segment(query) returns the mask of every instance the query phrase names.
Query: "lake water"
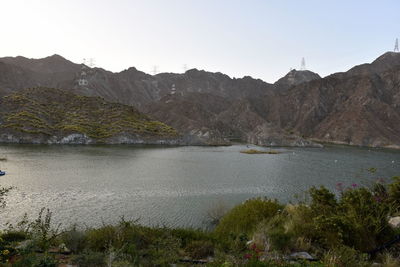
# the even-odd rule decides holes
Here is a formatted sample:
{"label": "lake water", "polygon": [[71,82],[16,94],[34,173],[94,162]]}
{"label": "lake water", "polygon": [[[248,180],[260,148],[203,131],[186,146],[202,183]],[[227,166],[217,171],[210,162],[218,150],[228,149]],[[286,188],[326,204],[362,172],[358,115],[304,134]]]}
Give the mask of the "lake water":
{"label": "lake water", "polygon": [[[281,154],[273,155],[264,154],[252,155],[238,153],[247,147],[243,145],[226,147],[146,147],[124,146],[50,146],[28,145],[0,145],[0,157],[7,157],[8,161],[0,162],[0,169],[7,171],[7,175],[0,178],[0,186],[16,186],[7,198],[8,202],[6,208],[0,211],[0,228],[7,222],[16,222],[27,212],[33,219],[42,207],[50,208],[54,213],[54,219],[66,226],[74,223],[91,226],[116,222],[123,216],[127,219],[138,219],[142,223],[148,225],[186,226],[201,227],[205,226],[208,212],[218,206],[230,207],[252,197],[264,196],[285,201],[293,201],[296,194],[301,194],[312,185],[324,185],[334,190],[336,183],[368,185],[376,178],[400,175],[400,151],[344,147],[306,148],[280,148]],[[374,167],[379,170],[373,176],[366,169]]]}

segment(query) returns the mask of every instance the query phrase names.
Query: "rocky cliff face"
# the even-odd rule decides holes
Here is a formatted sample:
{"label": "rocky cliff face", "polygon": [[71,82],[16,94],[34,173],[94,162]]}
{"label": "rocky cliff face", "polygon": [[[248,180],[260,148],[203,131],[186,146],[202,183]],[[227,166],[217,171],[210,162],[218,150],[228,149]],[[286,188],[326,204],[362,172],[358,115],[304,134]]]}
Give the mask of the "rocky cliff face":
{"label": "rocky cliff face", "polygon": [[220,144],[228,144],[232,141],[238,141],[247,142],[260,145],[273,146],[316,146],[318,145],[292,133],[285,132],[280,128],[266,120],[262,114],[264,103],[258,103],[261,107],[258,111],[255,104],[258,99],[249,99],[243,98],[230,100],[223,97],[202,93],[187,93],[184,95],[170,95],[163,98],[156,103],[150,104],[144,109],[147,113],[152,114],[155,118],[172,126],[182,132],[188,132],[204,142],[215,145]]}
{"label": "rocky cliff face", "polygon": [[390,147],[400,147],[400,101],[400,71],[400,66],[396,66],[383,72],[363,75],[346,75],[345,77],[333,75],[329,77],[294,87],[285,95],[279,98],[279,114],[274,116],[273,120],[283,128],[297,133],[306,137],[328,142],[367,146]]}
{"label": "rocky cliff face", "polygon": [[[102,97],[106,100],[134,106],[140,110],[175,128],[185,137],[187,142],[202,144],[227,144],[234,139],[262,145],[298,145],[302,146],[315,145],[311,140],[356,145],[387,147],[400,147],[399,124],[400,87],[399,83],[400,53],[388,53],[383,55],[370,64],[359,65],[346,72],[337,73],[321,79],[318,74],[308,71],[292,71],[272,85],[250,77],[235,79],[221,73],[214,73],[193,69],[181,74],[163,73],[152,76],[131,68],[116,74],[99,68],[90,68],[70,62],[57,55],[38,60],[28,59],[21,57],[0,59],[0,96],[28,87],[41,86],[50,86],[64,89],[80,95]],[[88,84],[84,86],[77,84],[84,70]]]}

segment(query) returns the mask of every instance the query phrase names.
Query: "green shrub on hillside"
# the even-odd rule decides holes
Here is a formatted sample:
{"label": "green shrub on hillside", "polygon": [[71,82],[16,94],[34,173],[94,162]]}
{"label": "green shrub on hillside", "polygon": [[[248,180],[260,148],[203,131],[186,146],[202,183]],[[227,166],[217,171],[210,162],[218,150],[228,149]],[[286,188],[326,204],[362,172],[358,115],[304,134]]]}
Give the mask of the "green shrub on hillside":
{"label": "green shrub on hillside", "polygon": [[400,176],[397,176],[392,178],[393,182],[388,186],[388,192],[383,194],[380,196],[384,201],[386,196],[388,197],[387,201],[389,201],[393,206],[393,210],[394,208],[396,212],[399,212],[400,210]]}
{"label": "green shrub on hillside", "polygon": [[266,219],[272,218],[275,215],[281,210],[283,209],[283,206],[277,202],[278,201],[262,198],[257,198],[248,200],[241,204],[235,207],[225,215],[217,226],[215,230],[218,235],[223,236],[227,236],[231,234],[238,235],[242,234],[249,235],[254,231],[258,223]]}

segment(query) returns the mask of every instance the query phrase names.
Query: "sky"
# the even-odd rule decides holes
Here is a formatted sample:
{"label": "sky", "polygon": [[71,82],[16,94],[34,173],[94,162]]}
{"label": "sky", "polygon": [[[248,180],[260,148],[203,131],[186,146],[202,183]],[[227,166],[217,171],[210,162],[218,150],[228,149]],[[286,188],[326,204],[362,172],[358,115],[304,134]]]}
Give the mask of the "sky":
{"label": "sky", "polygon": [[115,72],[134,67],[150,74],[156,65],[159,72],[182,72],[186,69],[195,68],[215,72],[222,72],[236,78],[250,76],[272,82],[283,76],[292,68],[299,69],[302,57],[305,58],[307,69],[325,76],[338,71],[345,71],[355,65],[372,61],[384,52],[393,50],[396,37],[400,39],[400,1],[394,0],[220,0],[0,0],[0,56],[21,56],[37,58],[58,54],[76,63],[82,63],[84,58],[93,58],[96,66]]}

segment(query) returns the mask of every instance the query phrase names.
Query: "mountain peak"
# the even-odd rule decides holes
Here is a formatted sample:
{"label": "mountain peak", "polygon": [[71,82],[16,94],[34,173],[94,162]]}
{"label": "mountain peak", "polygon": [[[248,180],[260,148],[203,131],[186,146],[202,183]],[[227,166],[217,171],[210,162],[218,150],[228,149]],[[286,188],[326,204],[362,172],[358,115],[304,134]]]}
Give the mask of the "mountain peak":
{"label": "mountain peak", "polygon": [[351,75],[365,75],[373,73],[378,73],[383,72],[395,66],[396,66],[400,65],[400,53],[396,52],[386,52],[380,56],[371,63],[362,64],[354,67],[350,69],[347,73]]}
{"label": "mountain peak", "polygon": [[61,56],[57,54],[53,54],[53,55],[43,58],[44,59],[60,60],[64,60],[68,61],[68,60]]}
{"label": "mountain peak", "polygon": [[294,69],[290,71],[286,74],[286,75],[277,81],[276,80],[275,85],[281,88],[285,87],[287,88],[291,86],[317,79],[321,78],[318,74],[308,70],[298,70]]}
{"label": "mountain peak", "polygon": [[400,53],[398,52],[393,52],[389,51],[380,56],[370,64],[383,64],[381,63],[388,64],[399,65],[400,63]]}
{"label": "mountain peak", "polygon": [[53,73],[71,71],[75,72],[80,70],[80,66],[72,62],[57,54],[54,55],[38,59],[22,57],[23,56],[1,58],[0,60],[8,64],[10,64],[27,69],[35,72],[44,73]]}

